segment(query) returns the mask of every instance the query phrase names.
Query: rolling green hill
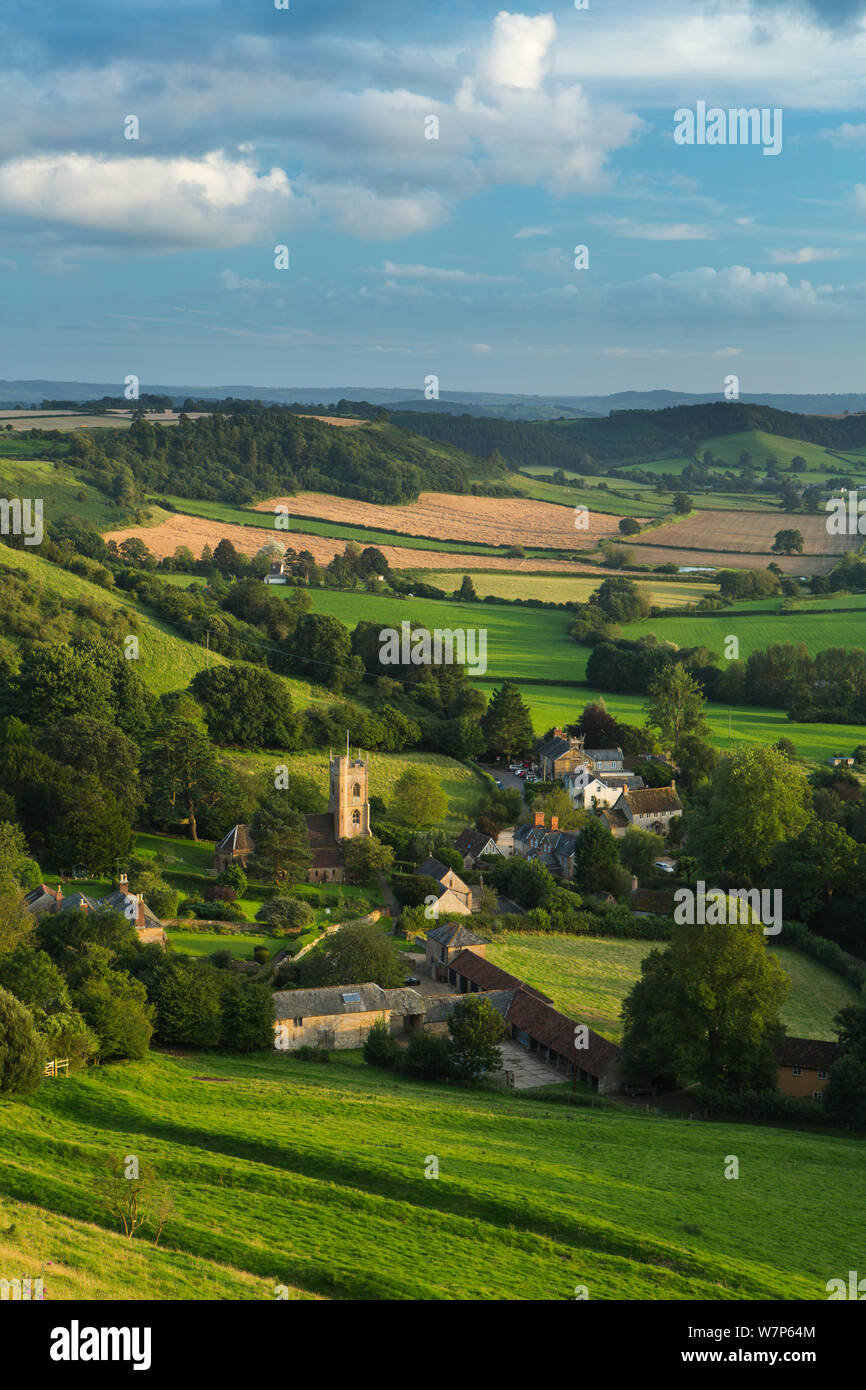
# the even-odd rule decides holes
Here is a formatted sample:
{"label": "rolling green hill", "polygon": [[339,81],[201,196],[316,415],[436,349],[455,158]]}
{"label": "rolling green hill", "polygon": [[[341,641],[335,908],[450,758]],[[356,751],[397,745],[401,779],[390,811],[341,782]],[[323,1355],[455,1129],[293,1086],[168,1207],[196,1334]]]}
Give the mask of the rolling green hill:
{"label": "rolling green hill", "polygon": [[[850,1267],[851,1235],[866,1220],[866,1197],[853,1176],[862,1165],[863,1144],[851,1139],[755,1127],[657,1118],[612,1108],[573,1109],[519,1096],[414,1083],[360,1065],[353,1054],[316,1067],[283,1056],[153,1055],[143,1062],[97,1068],[46,1084],[27,1103],[0,1103],[0,1204],[9,1224],[32,1230],[31,1270],[42,1252],[62,1266],[64,1293],[127,1298],[196,1296],[209,1273],[215,1297],[267,1296],[278,1284],[339,1299],[529,1299],[567,1302],[583,1284],[592,1299],[826,1299],[826,1281]],[[148,1160],[175,1200],[157,1253],[134,1238],[124,1266],[96,1185],[105,1159],[132,1153]],[[724,1154],[737,1153],[743,1174],[737,1183],[723,1181]],[[424,1179],[429,1155],[439,1159],[439,1180]]]}
{"label": "rolling green hill", "polygon": [[[641,962],[657,944],[662,948],[664,943],[604,938],[539,935],[511,932],[492,941],[487,953],[489,959],[547,994],[562,1011],[616,1041],[621,1041],[620,1005],[639,976]],[[779,958],[793,985],[781,1013],[782,1021],[791,1035],[833,1040],[836,1036],[832,1021],[839,1009],[859,1001],[857,990],[820,964],[790,948],[776,945],[768,938],[768,949]]]}

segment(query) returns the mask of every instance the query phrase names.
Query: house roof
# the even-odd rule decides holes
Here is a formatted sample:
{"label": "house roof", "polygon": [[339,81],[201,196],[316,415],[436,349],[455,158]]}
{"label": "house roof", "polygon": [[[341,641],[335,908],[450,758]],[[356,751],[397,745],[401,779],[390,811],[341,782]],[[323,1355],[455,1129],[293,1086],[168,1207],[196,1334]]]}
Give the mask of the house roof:
{"label": "house roof", "polygon": [[332,813],[326,813],[307,814],[305,818],[307,829],[308,843],[311,849],[334,848],[337,844],[333,823],[333,817]]}
{"label": "house roof", "polygon": [[454,848],[462,855],[469,854],[476,857],[486,851],[488,846],[492,846],[492,853],[501,853],[496,846],[495,842],[491,836],[467,827],[457,838],[454,842]]}
{"label": "house roof", "polygon": [[240,852],[254,853],[254,846],[250,834],[250,826],[246,824],[235,824],[214,847],[217,851]]}
{"label": "house roof", "polygon": [[484,990],[494,990],[523,988],[541,1000],[547,1000],[547,996],[472,951],[464,950],[448,966]]}
{"label": "house roof", "polygon": [[488,940],[476,934],[458,922],[451,922],[437,926],[426,933],[428,939],[431,939],[442,945],[454,948],[480,944],[487,944]]}
{"label": "house roof", "polygon": [[581,752],[580,747],[563,737],[555,737],[538,746],[538,756],[554,761],[570,751]]}
{"label": "house roof", "polygon": [[507,1021],[514,1024],[539,1042],[552,1049],[570,1061],[576,1060],[578,1066],[592,1075],[601,1077],[620,1056],[620,1048],[592,1030],[588,1029],[588,1048],[575,1050],[575,1021],[560,1013],[549,1002],[524,985],[515,994],[506,1014]]}
{"label": "house roof", "polygon": [[449,872],[448,867],[437,860],[433,856],[429,856],[414,870],[417,876],[427,876],[441,881]]}
{"label": "house roof", "polygon": [[623,761],[623,753],[621,748],[615,747],[616,748],[587,749],[588,756],[596,763],[600,761]]}
{"label": "house roof", "polygon": [[525,915],[525,909],[515,902],[507,897],[503,896],[499,896],[497,900],[497,913],[501,915]]}
{"label": "house roof", "polygon": [[324,1017],[387,1010],[389,1006],[386,991],[372,981],[361,985],[345,985],[274,992],[273,996],[274,1014],[277,1019],[292,1017]]}
{"label": "house roof", "polygon": [[788,1067],[799,1066],[809,1070],[828,1070],[841,1054],[841,1050],[836,1042],[804,1038],[793,1036],[786,1036],[774,1051],[779,1065]]}
{"label": "house roof", "polygon": [[629,903],[632,911],[649,913],[664,916],[670,915],[674,905],[674,893],[667,890],[643,889],[639,888],[630,892]]}
{"label": "house roof", "polygon": [[624,790],[620,799],[624,800],[634,815],[645,815],[682,810],[682,805],[674,787],[629,789]]}
{"label": "house roof", "polygon": [[627,826],[628,822],[623,812],[615,808],[601,807],[596,807],[596,815],[611,829]]}
{"label": "house roof", "polygon": [[386,999],[385,1007],[397,1014],[407,1015],[424,1014],[426,1010],[426,1001],[416,990],[410,987],[387,988],[382,991]]}
{"label": "house roof", "polygon": [[[138,906],[138,895],[118,890],[100,899],[98,904],[100,908],[110,908],[122,912],[132,920],[135,920]],[[141,905],[143,909],[146,927],[159,927],[163,925],[142,898]]]}

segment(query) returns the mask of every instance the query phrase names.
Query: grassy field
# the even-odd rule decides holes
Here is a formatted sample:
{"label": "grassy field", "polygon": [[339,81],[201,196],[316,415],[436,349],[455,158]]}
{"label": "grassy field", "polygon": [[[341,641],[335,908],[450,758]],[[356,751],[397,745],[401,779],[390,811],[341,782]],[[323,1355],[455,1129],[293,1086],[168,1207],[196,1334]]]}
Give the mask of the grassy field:
{"label": "grassy field", "polygon": [[[704,709],[710,729],[710,742],[723,752],[752,743],[774,743],[783,736],[792,740],[800,758],[823,759],[838,751],[850,751],[860,743],[866,743],[866,725],[841,725],[829,723],[797,723],[789,720],[781,710],[744,706],[731,706],[730,729],[728,708],[710,703]],[[640,695],[612,694],[590,687],[559,685],[542,686],[521,680],[519,686],[522,697],[531,709],[535,731],[542,732],[554,725],[575,721],[588,702],[602,697],[613,715],[625,723],[643,726],[645,697]],[[482,687],[489,696],[493,688],[490,683]]]}
{"label": "grassy field", "polygon": [[[207,658],[204,648],[180,638],[169,625],[147,613],[142,606],[110,589],[104,589],[48,562],[30,551],[11,550],[5,546],[0,553],[5,564],[20,570],[49,591],[56,593],[66,602],[87,602],[101,608],[108,607],[126,611],[136,615],[136,622],[130,625],[130,631],[138,634],[140,647],[138,669],[144,680],[157,695],[185,688],[197,672],[205,667]],[[215,664],[223,664],[225,659],[212,652],[209,659]]]}
{"label": "grassy field", "polygon": [[431,629],[482,628],[487,630],[487,674],[498,679],[542,678],[582,680],[588,651],[576,645],[567,635],[568,614],[543,610],[435,600],[426,600],[310,589],[314,611],[331,613],[351,628],[363,620],[375,621],[400,630],[401,621],[408,620]]}
{"label": "grassy field", "polygon": [[[399,754],[379,752],[369,754],[369,794],[380,796],[388,806],[395,784],[409,767],[434,771],[449,800],[449,813],[442,826],[455,833],[475,818],[486,784],[482,774],[467,765],[439,754],[407,751]],[[287,764],[290,773],[302,774],[316,780],[325,798],[328,791],[328,758],[325,751],[291,754],[235,752],[228,750],[225,756],[243,782],[256,792],[273,783],[273,770],[276,761]]]}
{"label": "grassy field", "polygon": [[[616,1041],[621,1041],[622,1027],[619,1015],[622,1002],[639,976],[641,962],[658,943],[605,938],[533,935],[526,933],[508,933],[506,937],[495,939],[488,948],[488,959],[546,993],[564,1013]],[[807,956],[768,940],[768,949],[777,956],[793,983],[780,1017],[791,1035],[831,1040],[836,1036],[831,1022],[840,1008],[860,1001],[855,988]]]}
{"label": "grassy field", "polygon": [[[65,463],[59,467],[45,460],[0,457],[0,495],[10,498],[17,497],[42,500],[44,521],[54,523],[71,516],[76,516],[98,527],[104,527],[118,523],[118,509],[103,494],[76,473]],[[0,449],[6,449],[5,439]]]}
{"label": "grassy field", "polygon": [[253,960],[254,947],[265,946],[272,955],[286,944],[285,940],[268,935],[201,933],[170,927],[167,932],[169,944],[177,952],[197,957],[207,956],[216,951],[227,950],[235,957],[249,962]]}
{"label": "grassy field", "polygon": [[[718,617],[708,617],[697,614],[658,617],[629,625],[623,631],[623,636],[633,639],[650,632],[681,647],[704,645],[722,657],[727,635],[738,637],[740,658],[744,660],[751,652],[771,645],[803,643],[811,654],[832,647],[862,647],[866,638],[862,611],[838,612],[812,608],[811,604],[797,613],[738,613],[735,608]],[[849,600],[835,599],[836,607],[847,607]]]}
{"label": "grassy field", "polygon": [[[593,1299],[826,1299],[826,1281],[852,1266],[852,1238],[866,1217],[866,1195],[854,1179],[864,1148],[856,1140],[762,1128],[669,1120],[609,1108],[577,1110],[514,1096],[409,1082],[360,1065],[354,1054],[317,1067],[272,1054],[240,1058],[209,1054],[185,1057],[153,1055],[144,1062],[99,1068],[45,1085],[27,1103],[0,1103],[0,1203],[17,1236],[20,1202],[32,1203],[25,1221],[32,1238],[16,1254],[34,1274],[41,1254],[70,1272],[56,1290],[78,1292],[89,1275],[91,1297],[196,1297],[204,1280],[182,1281],[184,1269],[212,1275],[211,1298],[269,1297],[277,1284],[338,1299],[571,1301],[580,1283]],[[97,1183],[106,1159],[133,1153],[152,1164],[175,1200],[157,1253],[140,1238],[126,1243],[130,1264],[121,1271]],[[741,1157],[741,1181],[724,1182],[724,1153]],[[432,1153],[439,1159],[439,1181],[424,1180],[425,1160]],[[100,1242],[108,1251],[102,1275],[94,1251]],[[84,1224],[91,1245],[82,1271]],[[791,1220],[792,1182],[796,1185],[796,1221]]]}
{"label": "grassy field", "polygon": [[[539,599],[549,603],[586,602],[604,580],[602,575],[571,576],[567,575],[515,574],[502,571],[479,570],[468,573],[480,598],[493,594],[510,599]],[[701,581],[671,583],[637,580],[637,589],[655,606],[673,607],[697,602],[706,594],[718,592],[717,586]],[[458,588],[464,571],[425,571],[416,572],[419,580],[447,590]]]}

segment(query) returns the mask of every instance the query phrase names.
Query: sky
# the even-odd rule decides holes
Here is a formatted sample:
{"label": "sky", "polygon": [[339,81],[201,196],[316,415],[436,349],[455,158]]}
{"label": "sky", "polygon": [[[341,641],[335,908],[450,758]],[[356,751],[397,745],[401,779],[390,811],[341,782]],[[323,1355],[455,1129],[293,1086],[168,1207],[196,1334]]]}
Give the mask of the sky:
{"label": "sky", "polygon": [[[450,389],[574,395],[660,388],[721,393],[730,373],[742,392],[863,391],[866,296],[866,0],[580,0],[506,10],[475,0],[413,4],[376,0],[138,0],[134,6],[91,0],[63,6],[6,0],[0,15],[0,324],[0,378],[122,382],[131,373],[147,384],[418,388],[435,376],[442,399]],[[768,114],[765,143],[683,143],[684,116],[706,109],[756,108]],[[778,153],[764,153],[773,129],[782,136]]]}

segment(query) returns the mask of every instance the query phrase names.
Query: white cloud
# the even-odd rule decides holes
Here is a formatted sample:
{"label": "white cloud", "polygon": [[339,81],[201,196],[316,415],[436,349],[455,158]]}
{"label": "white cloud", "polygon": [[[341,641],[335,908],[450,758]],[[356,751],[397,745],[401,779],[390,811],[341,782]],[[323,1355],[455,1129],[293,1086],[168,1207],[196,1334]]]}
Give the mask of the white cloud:
{"label": "white cloud", "polygon": [[538,90],[549,66],[549,51],[557,36],[557,27],[551,14],[531,16],[500,11],[495,18],[492,38],[480,65],[479,76],[493,86],[503,86],[526,90]]}
{"label": "white cloud", "polygon": [[602,216],[590,219],[593,225],[608,229],[617,237],[655,241],[679,241],[712,239],[716,234],[709,228],[695,224],[681,223],[651,223],[639,221],[626,217]]}
{"label": "white cloud", "polygon": [[396,263],[386,260],[383,264],[381,273],[391,276],[440,282],[471,283],[514,283],[517,277],[504,275],[495,275],[482,272],[470,272],[460,269],[434,267],[422,264],[409,265]]}
{"label": "white cloud", "polygon": [[364,240],[397,240],[438,226],[449,218],[449,209],[442,196],[431,190],[394,194],[380,193],[356,183],[318,183],[299,180],[297,186],[310,196],[318,211],[342,231]]}
{"label": "white cloud", "polygon": [[815,286],[804,280],[795,286],[784,272],[754,271],[744,266],[731,266],[719,270],[706,266],[676,273],[666,276],[652,274],[630,282],[604,287],[603,300],[606,309],[630,319],[715,322],[719,318],[775,320],[825,318],[841,311],[840,292],[829,286]]}
{"label": "white cloud", "polygon": [[200,158],[104,157],[82,154],[41,155],[10,160],[0,166],[0,211],[78,233],[105,244],[120,239],[167,250],[194,246],[225,247],[248,243],[263,235],[271,225],[283,222],[297,204],[285,172],[276,167],[261,175],[252,165],[229,158],[221,151],[213,151]]}
{"label": "white cloud", "polygon": [[827,248],[823,249],[807,246],[796,249],[771,249],[769,253],[771,259],[774,264],[806,264],[820,261],[835,260],[840,258],[845,254],[841,250]]}
{"label": "white cloud", "polygon": [[258,279],[241,277],[229,269],[225,269],[216,277],[222,288],[228,291],[255,291],[280,289],[283,287],[274,282],[268,282]]}

